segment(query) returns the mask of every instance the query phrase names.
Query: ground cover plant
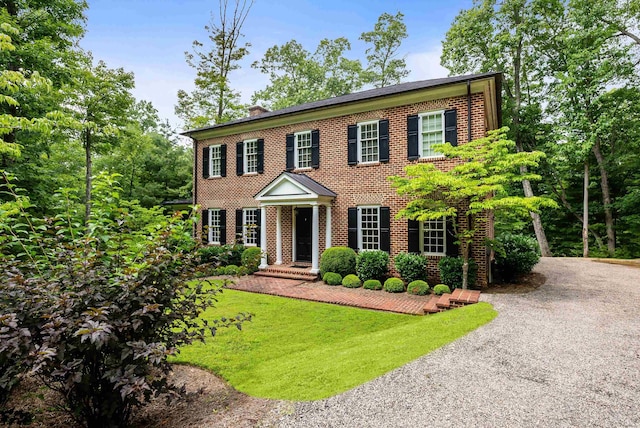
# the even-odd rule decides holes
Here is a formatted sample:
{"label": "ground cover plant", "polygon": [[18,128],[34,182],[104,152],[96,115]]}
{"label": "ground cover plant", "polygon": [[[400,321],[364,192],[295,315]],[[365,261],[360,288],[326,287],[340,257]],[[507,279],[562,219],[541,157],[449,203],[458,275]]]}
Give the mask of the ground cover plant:
{"label": "ground cover plant", "polygon": [[225,290],[215,308],[203,313],[204,319],[215,319],[222,313],[247,311],[253,314],[252,322],[243,325],[243,331],[219,330],[215,341],[207,344],[196,343],[182,348],[180,354],[172,361],[197,365],[219,374],[235,388],[252,396],[288,400],[314,400],[329,397],[364,383],[453,341],[493,319],[497,314],[489,304],[480,303],[435,315],[417,316],[389,313],[229,290]]}

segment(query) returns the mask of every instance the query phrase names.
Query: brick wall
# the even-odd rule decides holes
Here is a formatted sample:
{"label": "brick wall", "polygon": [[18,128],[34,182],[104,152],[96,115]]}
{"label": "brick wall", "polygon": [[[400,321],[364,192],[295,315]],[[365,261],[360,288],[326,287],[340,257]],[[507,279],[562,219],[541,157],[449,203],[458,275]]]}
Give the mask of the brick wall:
{"label": "brick wall", "polygon": [[[332,207],[332,246],[347,246],[347,207],[366,204],[377,204],[391,207],[391,257],[407,249],[407,219],[396,220],[395,216],[408,202],[398,195],[387,180],[387,176],[403,174],[403,167],[410,163],[407,159],[407,116],[433,110],[457,109],[458,142],[463,145],[468,139],[467,108],[467,96],[438,100],[314,121],[199,141],[197,145],[198,157],[195,173],[198,181],[196,201],[202,208],[227,208],[227,242],[233,242],[235,235],[235,222],[234,209],[259,206],[253,198],[260,190],[286,169],[285,150],[286,134],[315,129],[320,129],[320,168],[295,170],[304,173],[337,194]],[[359,122],[377,119],[389,119],[389,163],[348,166],[347,161],[347,126]],[[235,154],[237,142],[253,138],[263,138],[265,142],[264,173],[241,176],[235,176]],[[227,177],[202,179],[202,147],[210,144],[227,144]],[[482,94],[473,94],[472,99],[472,140],[485,136],[484,98]],[[291,207],[282,206],[283,259],[285,263],[291,262],[292,246],[291,225]],[[267,207],[267,228],[269,263],[275,262],[276,242],[276,207]],[[486,285],[486,252],[483,245],[474,245],[472,249],[473,257],[479,264],[478,285]],[[320,253],[325,249],[325,207],[320,207]],[[432,282],[438,281],[437,263],[440,257],[430,257],[429,274]],[[456,161],[443,159],[428,160],[444,170],[452,168]],[[491,234],[491,223],[485,223],[479,235]]]}

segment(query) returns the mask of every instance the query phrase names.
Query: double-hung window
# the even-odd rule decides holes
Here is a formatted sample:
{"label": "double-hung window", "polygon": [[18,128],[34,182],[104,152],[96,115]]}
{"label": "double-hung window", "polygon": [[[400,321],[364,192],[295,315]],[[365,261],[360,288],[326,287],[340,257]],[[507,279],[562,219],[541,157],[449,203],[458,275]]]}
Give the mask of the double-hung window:
{"label": "double-hung window", "polygon": [[361,163],[371,163],[379,161],[379,144],[378,121],[372,121],[358,124],[358,161]]}
{"label": "double-hung window", "polygon": [[359,243],[358,248],[365,251],[368,250],[376,250],[380,249],[380,207],[376,206],[360,206],[358,212],[358,222],[360,231],[359,236]]}
{"label": "double-hung window", "polygon": [[244,173],[254,173],[258,172],[258,143],[257,139],[244,141]]}
{"label": "double-hung window", "polygon": [[348,125],[347,129],[348,143],[348,165],[367,164],[373,164],[389,162],[389,119],[381,119],[381,120],[361,122],[357,124]]}
{"label": "double-hung window", "polygon": [[390,253],[390,242],[391,237],[390,233],[391,217],[390,207],[370,205],[368,206],[348,207],[348,246],[358,251],[381,250]]}
{"label": "double-hung window", "polygon": [[311,131],[306,131],[302,132],[294,133],[295,143],[295,168],[310,168],[312,165],[312,142]]}
{"label": "double-hung window", "polygon": [[421,248],[421,252],[428,255],[446,255],[446,219],[443,217],[438,219],[425,221],[420,223]]}
{"label": "double-hung window", "polygon": [[434,149],[433,145],[444,143],[445,139],[444,134],[445,126],[444,115],[444,111],[423,113],[419,115],[419,137],[420,157],[425,158],[439,157],[443,155]]}
{"label": "double-hung window", "polygon": [[221,215],[219,209],[208,209],[209,218],[208,241],[211,244],[219,245],[221,242]]}
{"label": "double-hung window", "polygon": [[222,154],[221,145],[214,145],[209,147],[209,177],[220,177],[222,174]]}
{"label": "double-hung window", "polygon": [[242,235],[243,241],[246,246],[256,246],[258,242],[258,209],[254,208],[245,208],[242,212]]}

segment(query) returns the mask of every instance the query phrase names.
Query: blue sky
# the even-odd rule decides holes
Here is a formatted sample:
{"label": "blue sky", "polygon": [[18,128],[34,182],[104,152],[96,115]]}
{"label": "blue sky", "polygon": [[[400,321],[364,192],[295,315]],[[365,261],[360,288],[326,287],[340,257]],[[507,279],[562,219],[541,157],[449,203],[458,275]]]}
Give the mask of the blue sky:
{"label": "blue sky", "polygon": [[[423,1],[345,0],[256,0],[244,27],[245,41],[251,43],[250,54],[231,78],[232,87],[241,92],[243,100],[248,103],[253,92],[266,86],[268,82],[265,76],[250,67],[251,62],[261,59],[268,47],[295,39],[312,52],[322,38],[348,37],[353,48],[347,57],[364,59],[365,46],[358,38],[360,33],[371,30],[380,14],[403,12],[409,35],[401,47],[401,55],[406,57],[408,67],[412,72],[407,80],[419,80],[446,76],[448,72],[439,65],[441,42],[453,19],[460,11],[472,6],[472,0]],[[89,0],[87,32],[80,45],[92,52],[95,60],[103,60],[111,67],[123,67],[136,75],[136,98],[151,101],[158,110],[162,118],[167,118],[177,127],[182,126],[173,112],[178,89],[192,90],[195,73],[184,61],[184,51],[190,50],[193,40],[207,41],[207,34],[203,27],[210,21],[211,12],[218,10],[218,0]]]}

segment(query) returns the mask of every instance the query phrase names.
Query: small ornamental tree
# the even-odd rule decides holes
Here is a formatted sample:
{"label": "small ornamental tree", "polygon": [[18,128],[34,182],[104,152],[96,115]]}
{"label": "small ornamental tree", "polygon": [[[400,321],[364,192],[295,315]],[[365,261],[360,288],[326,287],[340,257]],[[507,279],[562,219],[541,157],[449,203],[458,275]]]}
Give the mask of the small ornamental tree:
{"label": "small ornamental tree", "polygon": [[[442,171],[432,163],[421,163],[405,166],[406,177],[395,176],[389,177],[398,194],[410,198],[406,207],[398,212],[398,216],[420,221],[434,220],[446,217],[454,220],[454,229],[457,240],[461,247],[463,262],[463,274],[462,289],[468,288],[468,270],[471,244],[480,222],[488,211],[508,210],[509,212],[525,216],[532,212],[538,212],[544,207],[555,207],[556,203],[545,197],[534,197],[511,196],[506,193],[509,185],[526,180],[537,180],[541,177],[532,173],[521,173],[521,167],[535,168],[544,156],[543,152],[515,152],[515,143],[506,138],[507,128],[490,131],[487,136],[455,147],[448,143],[438,144],[434,148],[448,158],[461,160],[450,171]],[[460,217],[466,218],[466,222],[455,221]]]}

